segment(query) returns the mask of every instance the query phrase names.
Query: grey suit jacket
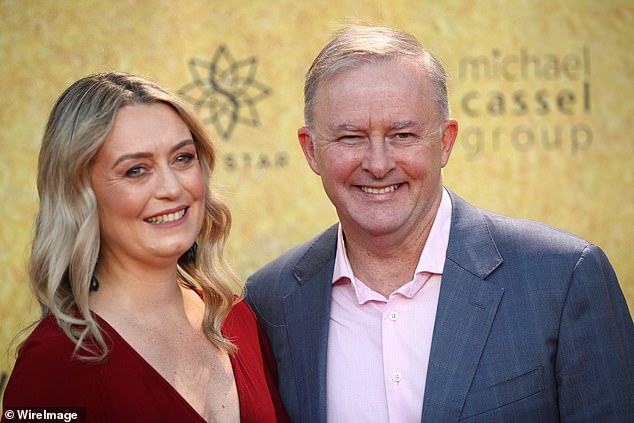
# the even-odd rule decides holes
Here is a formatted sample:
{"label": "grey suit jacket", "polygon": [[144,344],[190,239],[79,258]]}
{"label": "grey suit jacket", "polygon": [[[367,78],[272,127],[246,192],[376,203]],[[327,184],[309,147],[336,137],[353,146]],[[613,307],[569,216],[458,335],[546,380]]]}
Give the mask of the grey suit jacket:
{"label": "grey suit jacket", "polygon": [[[423,407],[423,422],[634,422],[634,326],[615,273],[601,249],[567,233],[544,224],[505,217],[475,208],[451,192],[452,220],[433,337]],[[247,282],[247,298],[265,329],[276,358],[281,396],[291,418],[296,423],[326,422],[326,357],[330,307],[331,282],[335,256],[337,230],[335,225],[312,240],[289,251],[254,274]]]}

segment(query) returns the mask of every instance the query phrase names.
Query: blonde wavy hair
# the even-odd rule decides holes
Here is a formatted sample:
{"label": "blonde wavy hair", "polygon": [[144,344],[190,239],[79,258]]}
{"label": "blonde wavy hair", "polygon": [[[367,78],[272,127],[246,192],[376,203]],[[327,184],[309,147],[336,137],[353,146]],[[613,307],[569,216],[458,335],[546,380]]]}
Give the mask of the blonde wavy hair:
{"label": "blonde wavy hair", "polygon": [[100,360],[107,356],[109,349],[100,329],[89,308],[90,282],[99,257],[100,234],[95,195],[91,186],[91,170],[96,156],[112,127],[117,112],[121,107],[138,104],[164,103],[172,107],[181,117],[192,133],[205,181],[205,217],[197,241],[198,247],[194,258],[181,257],[177,266],[178,282],[184,286],[201,291],[205,307],[203,329],[210,341],[224,351],[232,352],[236,349],[221,333],[222,324],[237,298],[241,297],[241,285],[225,260],[224,249],[231,225],[231,216],[228,207],[214,195],[209,184],[215,166],[216,154],[213,144],[204,127],[186,102],[152,82],[135,75],[116,72],[109,72],[84,77],[67,88],[54,105],[48,120],[39,155],[37,185],[40,202],[29,264],[30,284],[42,308],[42,318],[53,315],[61,329],[75,344],[75,356],[85,360]]}

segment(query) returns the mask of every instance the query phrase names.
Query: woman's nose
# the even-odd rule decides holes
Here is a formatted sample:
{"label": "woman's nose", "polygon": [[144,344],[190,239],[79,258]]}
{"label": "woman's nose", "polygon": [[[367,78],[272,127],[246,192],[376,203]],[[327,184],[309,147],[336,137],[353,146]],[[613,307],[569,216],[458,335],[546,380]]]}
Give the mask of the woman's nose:
{"label": "woman's nose", "polygon": [[157,183],[157,196],[160,197],[171,198],[175,198],[179,196],[182,190],[182,185],[176,171],[168,166],[157,171],[158,174]]}

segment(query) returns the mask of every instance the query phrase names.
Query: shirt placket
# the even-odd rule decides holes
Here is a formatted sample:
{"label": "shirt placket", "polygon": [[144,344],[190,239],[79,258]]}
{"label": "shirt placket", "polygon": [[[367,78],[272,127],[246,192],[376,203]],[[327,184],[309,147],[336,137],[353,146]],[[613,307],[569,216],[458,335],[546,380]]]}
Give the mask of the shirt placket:
{"label": "shirt placket", "polygon": [[389,297],[382,314],[382,337],[384,381],[388,408],[388,414],[391,421],[397,421],[395,417],[395,413],[404,406],[401,404],[402,396],[402,392],[406,387],[406,378],[410,375],[407,375],[402,365],[400,346],[402,342],[402,328],[405,315],[403,307],[403,299],[397,295]]}

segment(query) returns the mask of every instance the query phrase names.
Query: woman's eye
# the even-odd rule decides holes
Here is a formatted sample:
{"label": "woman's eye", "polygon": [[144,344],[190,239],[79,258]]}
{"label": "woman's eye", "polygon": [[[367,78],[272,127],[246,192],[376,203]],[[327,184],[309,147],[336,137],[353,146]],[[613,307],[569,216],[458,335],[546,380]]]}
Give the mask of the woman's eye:
{"label": "woman's eye", "polygon": [[132,177],[133,178],[138,177],[144,174],[145,173],[145,169],[142,167],[134,167],[126,171],[125,175],[128,177]]}
{"label": "woman's eye", "polygon": [[176,158],[175,162],[178,164],[186,164],[191,162],[195,159],[195,155],[190,153],[182,153],[184,154],[179,154]]}

